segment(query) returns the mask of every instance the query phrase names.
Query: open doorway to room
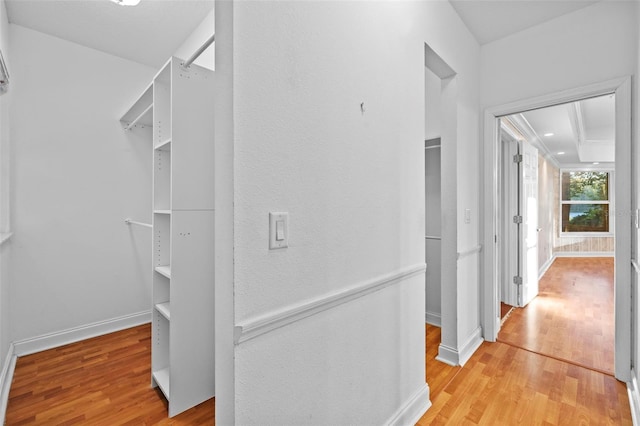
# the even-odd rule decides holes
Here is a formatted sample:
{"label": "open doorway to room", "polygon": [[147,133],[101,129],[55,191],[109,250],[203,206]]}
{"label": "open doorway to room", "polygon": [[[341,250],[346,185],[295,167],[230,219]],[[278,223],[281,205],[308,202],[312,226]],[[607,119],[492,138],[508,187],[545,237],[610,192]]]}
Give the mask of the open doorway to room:
{"label": "open doorway to room", "polygon": [[[489,219],[485,224],[485,284],[483,322],[486,340],[504,340],[510,331],[508,326],[516,314],[511,314],[501,331],[500,303],[503,299],[503,279],[507,266],[503,255],[509,242],[504,222],[520,222],[528,228],[527,219],[510,217],[510,212],[504,210],[502,181],[505,177],[502,150],[504,133],[516,140],[525,140],[539,149],[539,199],[535,211],[543,222],[535,222],[535,244],[539,249],[536,255],[525,260],[541,276],[538,295],[528,298],[517,298],[515,304],[523,312],[537,304],[553,310],[555,316],[538,312],[525,319],[526,326],[535,333],[518,339],[534,346],[528,349],[614,374],[618,380],[629,381],[631,367],[631,237],[631,124],[630,79],[622,78],[488,109],[485,114],[485,161],[490,168],[485,169],[485,213]],[[566,131],[573,134],[569,141],[575,149],[571,155],[567,147],[553,146],[552,138],[563,131],[544,128],[544,115],[555,111],[568,115]],[[570,335],[548,340],[545,347],[542,333],[535,334],[538,322],[550,318],[549,326],[539,328],[549,335],[564,320]],[[596,355],[609,360],[609,366],[589,365],[586,354],[597,346],[607,346],[610,355]],[[609,335],[608,345],[601,330],[578,328],[582,325],[590,326],[600,321],[601,317],[606,317],[601,325]],[[591,308],[575,304],[581,292],[591,295]],[[544,353],[561,346],[562,340],[572,342],[565,353]],[[614,128],[615,140],[606,141],[604,127]],[[521,238],[532,238],[519,231],[513,231],[521,237],[519,245],[529,247],[530,242]],[[525,259],[519,246],[517,260],[519,268]],[[588,283],[604,290],[605,296],[588,287]],[[518,286],[522,280],[516,278],[504,284]],[[593,308],[601,309],[603,304],[609,304],[606,314]],[[570,297],[562,299],[560,293],[568,293]],[[573,339],[582,339],[579,345]]]}
{"label": "open doorway to room", "polygon": [[500,294],[502,326],[498,340],[539,353],[613,375],[614,369],[614,290],[615,196],[615,93],[604,95],[505,116],[500,119],[501,155],[501,201],[503,245],[500,255],[502,260]]}

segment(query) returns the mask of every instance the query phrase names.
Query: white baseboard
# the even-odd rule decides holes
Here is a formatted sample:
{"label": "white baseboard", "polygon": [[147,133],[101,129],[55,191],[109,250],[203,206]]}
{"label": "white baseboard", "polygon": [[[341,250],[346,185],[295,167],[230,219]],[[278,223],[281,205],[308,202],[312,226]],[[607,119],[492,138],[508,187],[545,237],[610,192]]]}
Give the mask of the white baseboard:
{"label": "white baseboard", "polygon": [[469,337],[462,347],[458,349],[449,347],[441,343],[439,346],[438,354],[435,359],[451,366],[463,366],[471,357],[484,341],[481,327],[478,327]]}
{"label": "white baseboard", "polygon": [[556,259],[557,258],[556,254],[553,254],[550,259],[547,260],[539,269],[538,279],[541,279]]}
{"label": "white baseboard", "polygon": [[616,253],[612,252],[557,252],[553,254],[556,257],[614,257]]}
{"label": "white baseboard", "polygon": [[425,322],[430,325],[438,327],[441,327],[441,314],[437,313],[430,312],[426,312],[425,315]]}
{"label": "white baseboard", "polygon": [[482,330],[479,326],[471,335],[462,347],[460,351],[459,360],[459,365],[464,366],[466,363],[485,340],[482,337]]}
{"label": "white baseboard", "polygon": [[449,347],[441,343],[438,348],[438,354],[435,359],[448,365],[453,366],[459,366],[459,360],[458,351],[454,348]]}
{"label": "white baseboard", "polygon": [[632,422],[634,426],[640,426],[640,390],[638,387],[638,383],[636,373],[633,369],[631,375],[632,379],[627,385],[628,394],[630,405],[632,418]]}
{"label": "white baseboard", "polygon": [[0,424],[4,425],[9,396],[10,389],[14,373],[16,361],[16,357],[13,343],[10,343],[0,376]]}
{"label": "white baseboard", "polygon": [[426,383],[421,386],[407,402],[395,412],[389,421],[385,422],[386,425],[393,426],[415,425],[418,421],[431,406],[430,395],[430,391],[428,386]]}
{"label": "white baseboard", "polygon": [[28,339],[13,342],[15,355],[20,356],[27,355],[83,340],[151,322],[151,310],[124,316],[81,326]]}

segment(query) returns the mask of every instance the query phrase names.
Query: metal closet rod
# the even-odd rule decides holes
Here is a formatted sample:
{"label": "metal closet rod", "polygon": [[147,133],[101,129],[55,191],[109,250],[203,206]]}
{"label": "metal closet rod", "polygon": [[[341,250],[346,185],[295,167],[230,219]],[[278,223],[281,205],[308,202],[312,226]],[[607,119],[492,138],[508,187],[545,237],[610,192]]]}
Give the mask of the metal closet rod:
{"label": "metal closet rod", "polygon": [[215,41],[215,32],[197,51],[188,59],[184,62],[183,66],[184,68],[188,68],[195,60]]}
{"label": "metal closet rod", "polygon": [[142,226],[152,228],[152,226],[153,225],[149,224],[131,220],[133,219],[127,218],[123,221],[128,225],[129,225],[133,224]]}

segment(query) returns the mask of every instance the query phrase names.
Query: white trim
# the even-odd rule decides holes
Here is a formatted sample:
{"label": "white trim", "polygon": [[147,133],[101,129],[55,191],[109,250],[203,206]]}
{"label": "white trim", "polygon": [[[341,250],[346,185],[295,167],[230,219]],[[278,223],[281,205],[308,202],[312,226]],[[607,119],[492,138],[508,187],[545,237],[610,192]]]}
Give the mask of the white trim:
{"label": "white trim", "polygon": [[15,355],[20,356],[27,355],[87,339],[98,336],[122,330],[151,322],[151,310],[147,311],[89,324],[65,330],[18,341],[14,341],[15,351]]}
{"label": "white trim", "polygon": [[482,337],[482,330],[479,326],[471,335],[467,341],[462,347],[459,353],[459,364],[463,367],[466,363],[485,340]]}
{"label": "white trim", "polygon": [[234,327],[234,341],[236,345],[279,328],[301,320],[305,318],[330,309],[342,304],[383,289],[413,276],[425,273],[426,263],[420,263],[387,275],[381,276],[367,282],[357,284],[346,290],[331,294],[325,295],[304,303],[291,305],[265,315],[248,319]]}
{"label": "white trim", "polygon": [[9,232],[5,233],[0,233],[0,245],[1,245],[10,240],[13,235],[13,233],[12,232]]}
{"label": "white trim", "polygon": [[553,254],[556,258],[558,257],[615,257],[615,252],[611,251],[607,252],[576,252],[570,251],[572,252],[557,252]]}
{"label": "white trim", "polygon": [[[516,114],[506,117],[506,121],[510,122],[522,135],[526,141],[530,143],[539,150],[544,158],[557,168],[560,169],[560,164],[539,136],[531,126],[530,124],[522,114]],[[503,126],[507,128],[509,127]]]}
{"label": "white trim", "polygon": [[17,358],[14,352],[14,347],[13,343],[10,343],[1,373],[0,374],[0,424],[4,425],[5,423],[6,410],[8,405],[8,400],[12,381],[15,369],[16,360]]}
{"label": "white trim", "polygon": [[630,405],[630,409],[632,418],[632,423],[634,426],[638,426],[640,421],[640,391],[638,387],[638,384],[635,371],[632,368],[631,373],[632,377],[631,381],[627,383],[628,396]]}
{"label": "white trim", "polygon": [[455,349],[445,345],[441,343],[438,348],[438,355],[434,358],[438,361],[442,362],[446,364],[454,367],[459,366],[458,358],[458,353]]}
{"label": "white trim", "polygon": [[483,343],[482,330],[479,326],[469,337],[459,350],[440,344],[438,354],[435,359],[451,366],[464,366],[466,363],[480,346]]}
{"label": "white trim", "polygon": [[554,254],[539,268],[538,279],[540,280],[551,266],[557,258],[556,254]]}
{"label": "white trim", "polygon": [[425,316],[425,323],[433,326],[440,327],[441,327],[441,314],[439,313],[435,313],[426,311]]}
{"label": "white trim", "polygon": [[482,249],[482,245],[477,245],[477,246],[467,250],[460,252],[457,253],[457,258],[458,260],[465,257],[478,253],[480,253]]}
{"label": "white trim", "polygon": [[631,259],[631,263],[633,268],[636,273],[636,274],[640,274],[640,266],[637,260],[635,259]]}
{"label": "white trim", "polygon": [[424,383],[420,387],[403,406],[399,408],[385,424],[391,426],[415,425],[424,414],[431,406],[430,395],[430,391],[428,384]]}

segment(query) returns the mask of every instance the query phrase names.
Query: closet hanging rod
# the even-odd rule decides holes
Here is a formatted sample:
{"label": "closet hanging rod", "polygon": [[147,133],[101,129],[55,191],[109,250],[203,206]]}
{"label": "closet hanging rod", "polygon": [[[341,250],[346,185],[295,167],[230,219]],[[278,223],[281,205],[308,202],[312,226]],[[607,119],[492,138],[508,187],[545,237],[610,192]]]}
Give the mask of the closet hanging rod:
{"label": "closet hanging rod", "polygon": [[184,62],[183,67],[184,68],[188,68],[215,40],[215,34],[213,34],[197,51],[188,59]]}
{"label": "closet hanging rod", "polygon": [[152,226],[153,225],[149,224],[131,220],[133,219],[127,218],[123,221],[128,225],[134,224],[150,228],[152,228]]}

